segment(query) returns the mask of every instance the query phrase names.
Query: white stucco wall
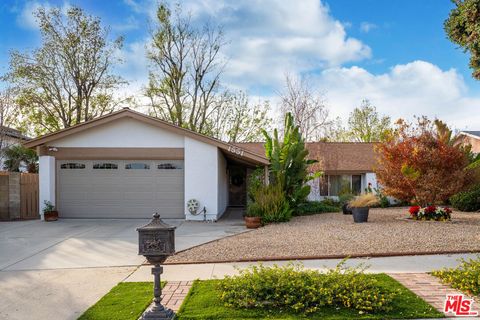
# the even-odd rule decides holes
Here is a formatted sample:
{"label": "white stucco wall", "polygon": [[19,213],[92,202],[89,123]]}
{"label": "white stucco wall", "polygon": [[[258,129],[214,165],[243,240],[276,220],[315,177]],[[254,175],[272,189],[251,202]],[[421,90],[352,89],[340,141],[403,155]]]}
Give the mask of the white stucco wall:
{"label": "white stucco wall", "polygon": [[43,215],[44,201],[49,201],[55,205],[55,170],[55,158],[51,156],[40,156],[39,159],[39,205],[40,215],[42,220],[44,219]]}
{"label": "white stucco wall", "polygon": [[[219,163],[218,158],[219,154],[216,146],[213,146],[185,136],[184,147],[185,175],[185,203],[190,199],[197,199],[200,203],[200,208],[206,207],[207,212],[206,217],[207,220],[217,220],[219,211],[218,192],[218,167]],[[187,220],[203,220],[203,214],[196,216],[191,215],[185,206],[185,214]]]}
{"label": "white stucco wall", "polygon": [[218,156],[218,210],[218,218],[220,218],[224,213],[228,205],[228,185],[227,162],[220,150],[217,150]]}
{"label": "white stucco wall", "polygon": [[375,173],[366,173],[365,176],[365,187],[368,187],[369,183],[371,184],[371,188],[374,189],[374,188],[378,188],[378,185]]}
{"label": "white stucco wall", "polygon": [[180,148],[184,147],[184,137],[180,135],[171,132],[145,123],[131,118],[122,118],[103,125],[91,128],[77,134],[66,137],[49,143],[50,146],[61,147],[86,147],[93,148],[98,147],[121,148],[135,147]]}
{"label": "white stucco wall", "polygon": [[320,178],[316,178],[307,182],[311,189],[307,199],[310,201],[320,201],[323,197],[320,196],[320,189],[319,184]]}

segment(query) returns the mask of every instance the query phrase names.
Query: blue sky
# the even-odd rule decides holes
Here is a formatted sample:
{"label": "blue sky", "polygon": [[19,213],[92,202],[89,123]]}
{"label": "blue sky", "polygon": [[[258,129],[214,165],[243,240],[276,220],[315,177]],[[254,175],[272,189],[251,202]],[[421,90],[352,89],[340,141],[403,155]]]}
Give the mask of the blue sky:
{"label": "blue sky", "polygon": [[[224,1],[218,0],[184,0],[184,8],[192,13],[193,21],[200,24],[207,20],[221,24],[229,41],[222,54],[229,61],[223,79],[225,87],[244,90],[254,97],[269,99],[275,105],[277,92],[282,89],[285,73],[306,76],[313,88],[324,94],[332,115],[346,118],[351,110],[366,98],[371,100],[381,112],[396,118],[410,118],[414,115],[437,116],[459,129],[480,129],[480,83],[472,79],[468,67],[468,56],[446,39],[442,24],[453,6],[450,0],[323,0],[301,0],[297,1],[273,0]],[[145,46],[148,42],[149,19],[154,17],[157,0],[65,1],[23,1],[7,0],[0,3],[0,74],[8,69],[8,52],[13,49],[25,50],[39,45],[39,34],[31,13],[38,6],[58,6],[79,5],[89,13],[100,16],[104,24],[111,27],[112,35],[125,35],[125,47],[121,54],[126,63],[117,69],[131,83],[127,91],[137,95],[147,80],[147,61],[145,57]]]}

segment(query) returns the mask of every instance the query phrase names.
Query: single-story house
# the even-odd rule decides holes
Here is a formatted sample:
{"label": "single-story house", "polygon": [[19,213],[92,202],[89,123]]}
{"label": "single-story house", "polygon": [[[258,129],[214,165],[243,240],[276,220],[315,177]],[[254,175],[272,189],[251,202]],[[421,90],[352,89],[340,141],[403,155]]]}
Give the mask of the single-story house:
{"label": "single-story house", "polygon": [[[218,220],[229,206],[244,206],[246,202],[246,185],[249,172],[260,166],[265,169],[265,180],[268,179],[268,160],[265,156],[262,143],[249,143],[237,144],[227,143],[171,124],[126,108],[121,110],[54,133],[25,142],[25,146],[36,149],[39,156],[39,189],[40,208],[44,207],[44,201],[49,201],[56,205],[61,218],[149,218],[156,211],[164,218],[183,218],[189,220]],[[319,159],[325,174],[322,178],[312,182],[311,200],[339,194],[340,181],[347,181],[356,192],[361,192],[370,183],[377,186],[372,170],[374,159],[372,144],[343,143],[319,143],[307,143],[312,155]],[[187,205],[194,198],[199,206],[193,209]]]}
{"label": "single-story house", "polygon": [[[245,178],[247,171],[260,166],[266,166],[270,163],[265,157],[234,145],[217,140],[125,108],[121,110],[63,130],[28,141],[24,146],[36,149],[39,156],[39,192],[40,208],[44,208],[44,200],[54,203],[62,218],[150,218],[156,211],[164,218],[184,218],[190,220],[218,220],[229,205],[242,205],[245,201]],[[200,206],[192,214],[185,204],[192,199],[196,199]],[[206,213],[200,213],[204,207]]]}
{"label": "single-story house", "polygon": [[466,145],[470,144],[472,148],[471,151],[476,154],[480,154],[480,131],[461,131],[458,135],[457,141],[465,145]]}

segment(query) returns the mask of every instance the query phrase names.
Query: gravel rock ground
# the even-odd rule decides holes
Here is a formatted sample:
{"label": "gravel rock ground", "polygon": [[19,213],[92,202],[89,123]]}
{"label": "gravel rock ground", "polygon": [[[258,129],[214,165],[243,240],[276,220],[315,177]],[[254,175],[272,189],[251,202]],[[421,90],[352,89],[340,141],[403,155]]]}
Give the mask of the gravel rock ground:
{"label": "gravel rock ground", "polygon": [[273,224],[255,230],[202,245],[179,253],[168,259],[167,263],[246,261],[269,258],[274,259],[287,259],[321,257],[337,255],[356,255],[406,253],[424,252],[437,253],[449,251],[480,251],[480,213],[453,212],[451,222],[408,221],[404,220],[408,215],[408,208],[389,208],[387,209],[371,209],[368,223],[355,224],[351,215],[344,215],[340,213],[326,213],[308,216],[296,217],[287,223]]}

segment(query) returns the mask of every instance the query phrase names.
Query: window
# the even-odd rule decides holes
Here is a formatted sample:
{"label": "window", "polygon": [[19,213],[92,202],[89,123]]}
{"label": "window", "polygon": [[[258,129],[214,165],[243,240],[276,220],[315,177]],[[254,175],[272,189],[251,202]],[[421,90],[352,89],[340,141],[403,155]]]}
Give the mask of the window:
{"label": "window", "polygon": [[349,193],[351,186],[351,176],[345,175],[330,175],[329,178],[329,196],[337,196],[340,194],[345,193]]}
{"label": "window", "polygon": [[352,181],[351,186],[352,184],[351,190],[352,188],[352,193],[357,195],[361,193],[362,192],[361,187],[361,175],[352,175]]}
{"label": "window", "polygon": [[145,163],[129,163],[125,165],[125,169],[131,169],[148,170],[150,169],[150,165]]}
{"label": "window", "polygon": [[118,169],[118,165],[113,163],[96,163],[93,165],[93,169],[108,169],[106,170],[114,169]]}
{"label": "window", "polygon": [[361,175],[326,175],[321,177],[319,182],[320,192],[320,196],[338,196],[347,193],[360,194],[362,190],[361,189],[361,182],[362,180]]}
{"label": "window", "polygon": [[85,169],[85,164],[79,163],[63,163],[65,164],[61,164],[60,168],[63,169]]}
{"label": "window", "polygon": [[160,169],[182,169],[181,165],[174,163],[160,163],[162,164],[158,164],[157,168]]}
{"label": "window", "polygon": [[320,196],[328,196],[328,176],[322,175],[320,178]]}

